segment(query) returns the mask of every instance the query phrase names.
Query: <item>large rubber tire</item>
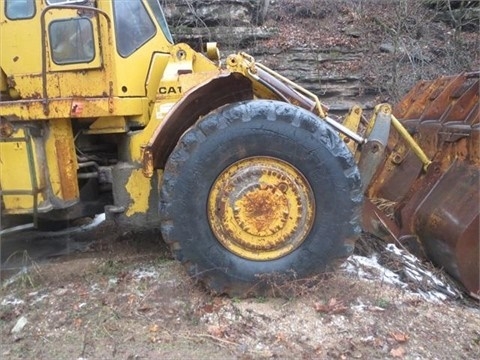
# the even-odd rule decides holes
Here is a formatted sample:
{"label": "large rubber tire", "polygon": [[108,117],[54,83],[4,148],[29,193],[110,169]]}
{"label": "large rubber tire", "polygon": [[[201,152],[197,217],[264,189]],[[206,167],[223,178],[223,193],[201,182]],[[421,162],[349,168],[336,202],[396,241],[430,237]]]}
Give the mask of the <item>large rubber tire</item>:
{"label": "large rubber tire", "polygon": [[[362,197],[360,176],[351,153],[333,129],[310,112],[286,103],[266,100],[253,100],[226,106],[211,113],[199,121],[182,136],[166,164],[160,198],[160,209],[162,237],[171,247],[176,258],[184,263],[190,275],[200,280],[215,293],[224,293],[234,296],[269,295],[271,287],[263,274],[280,274],[284,280],[304,278],[329,270],[331,265],[353,253],[354,243],[360,234],[359,215]],[[226,168],[243,159],[258,156],[278,159],[296,168],[311,186],[315,206],[312,226],[299,246],[285,255],[271,260],[259,261],[245,258],[234,253],[220,243],[210,225],[207,211],[209,195],[213,184]]]}

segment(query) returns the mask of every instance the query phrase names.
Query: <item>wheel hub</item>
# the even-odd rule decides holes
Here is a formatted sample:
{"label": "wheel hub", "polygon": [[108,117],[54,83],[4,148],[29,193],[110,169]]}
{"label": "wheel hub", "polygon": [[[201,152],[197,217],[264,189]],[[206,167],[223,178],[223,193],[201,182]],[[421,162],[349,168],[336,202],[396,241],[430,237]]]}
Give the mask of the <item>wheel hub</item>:
{"label": "wheel hub", "polygon": [[305,239],[309,232],[313,222],[315,209],[313,193],[307,181],[301,173],[291,165],[281,160],[268,157],[253,157],[244,159],[229,166],[216,180],[212,187],[208,202],[208,216],[211,228],[218,240],[230,251],[242,257],[252,260],[272,260],[286,255],[296,249]]}

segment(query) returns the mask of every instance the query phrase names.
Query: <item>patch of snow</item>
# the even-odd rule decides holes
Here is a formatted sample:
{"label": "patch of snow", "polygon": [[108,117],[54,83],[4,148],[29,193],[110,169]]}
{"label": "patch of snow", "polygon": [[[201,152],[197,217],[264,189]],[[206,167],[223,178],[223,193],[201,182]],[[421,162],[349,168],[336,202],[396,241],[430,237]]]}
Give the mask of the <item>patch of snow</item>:
{"label": "patch of snow", "polygon": [[90,223],[81,225],[79,226],[68,228],[64,230],[54,231],[38,232],[41,233],[43,237],[49,235],[47,236],[56,237],[63,236],[74,233],[86,231],[96,227],[105,221],[106,218],[105,213],[101,213],[103,214],[97,214],[94,218]]}
{"label": "patch of snow", "polygon": [[150,268],[143,268],[135,269],[132,273],[133,278],[138,281],[140,281],[144,279],[153,278],[157,278],[159,275],[157,271],[152,267]]}
{"label": "patch of snow", "polygon": [[[409,252],[399,248],[394,244],[387,244],[386,250],[394,254],[404,267],[401,272],[402,276],[390,270],[378,263],[378,254],[374,254],[370,257],[366,257],[355,255],[350,256],[342,266],[343,269],[346,273],[354,275],[361,279],[372,281],[378,281],[396,286],[409,291],[409,293],[419,296],[428,301],[437,302],[441,302],[451,298],[457,298],[461,297],[461,292],[450,285],[428,270],[423,267],[421,261]],[[358,304],[358,310],[364,310],[363,304]],[[409,282],[419,285],[417,286],[411,286]]]}
{"label": "patch of snow", "polygon": [[30,300],[28,304],[33,305],[44,300],[45,298],[49,297],[49,296],[46,289],[43,289],[43,290],[31,292],[27,295]]}
{"label": "patch of snow", "polygon": [[356,255],[353,255],[349,257],[344,265],[344,268],[347,273],[356,275],[360,278],[368,280],[376,281],[380,280],[381,282],[399,286],[402,288],[409,286],[401,281],[399,275],[384,267],[378,263],[378,255],[374,254],[369,258]]}
{"label": "patch of snow", "polygon": [[443,281],[437,276],[430,271],[422,267],[419,259],[406,251],[395,246],[395,244],[388,244],[385,249],[391,252],[402,258],[406,276],[413,280],[432,288],[437,289],[434,291],[425,291],[419,290],[419,293],[425,298],[429,298],[433,300],[437,299],[438,300],[443,301],[450,297],[455,298],[461,297],[461,293],[456,289],[455,289],[445,281]]}
{"label": "patch of snow", "polygon": [[56,290],[52,293],[57,296],[61,296],[65,295],[68,291],[68,289],[64,288],[60,288]]}
{"label": "patch of snow", "polygon": [[47,294],[43,294],[43,295],[37,297],[33,299],[33,302],[32,300],[31,305],[33,305],[44,300],[44,299],[49,297],[48,296]]}
{"label": "patch of snow", "polygon": [[357,305],[353,305],[352,304],[351,309],[357,312],[364,312],[368,307],[368,306],[364,304],[360,301],[359,300]]}
{"label": "patch of snow", "polygon": [[28,322],[27,318],[25,316],[21,316],[18,320],[15,325],[11,330],[11,333],[14,334],[21,332],[25,326]]}
{"label": "patch of snow", "polygon": [[2,306],[9,306],[7,305],[15,306],[20,305],[25,303],[24,300],[18,299],[11,295],[9,295],[3,299],[1,303]]}
{"label": "patch of snow", "polygon": [[97,283],[95,283],[90,286],[90,292],[92,293],[101,292],[103,291]]}

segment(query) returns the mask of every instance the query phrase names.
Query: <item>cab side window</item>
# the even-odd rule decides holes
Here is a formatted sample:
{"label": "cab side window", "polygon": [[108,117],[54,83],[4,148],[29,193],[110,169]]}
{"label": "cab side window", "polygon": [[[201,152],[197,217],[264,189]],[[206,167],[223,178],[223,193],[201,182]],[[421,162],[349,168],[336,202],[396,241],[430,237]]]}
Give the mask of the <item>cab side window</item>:
{"label": "cab side window", "polygon": [[154,24],[143,4],[140,0],[130,0],[126,1],[122,0],[113,1],[114,8],[115,36],[116,34],[117,52],[123,57],[127,57],[140,47],[155,35],[156,29]]}
{"label": "cab side window", "polygon": [[5,14],[7,18],[12,20],[23,19],[27,19],[33,17],[35,13],[35,7],[34,0],[5,0]]}
{"label": "cab side window", "polygon": [[89,18],[73,18],[71,19],[59,20],[51,22],[49,26],[49,35],[51,52],[54,63],[58,64],[87,63],[92,61],[95,56],[93,32],[93,27]]}
{"label": "cab side window", "polygon": [[163,31],[166,38],[169,42],[173,44],[174,42],[170,31],[165,18],[162,8],[159,3],[159,0],[148,0],[148,3],[153,12],[156,19],[162,30]]}

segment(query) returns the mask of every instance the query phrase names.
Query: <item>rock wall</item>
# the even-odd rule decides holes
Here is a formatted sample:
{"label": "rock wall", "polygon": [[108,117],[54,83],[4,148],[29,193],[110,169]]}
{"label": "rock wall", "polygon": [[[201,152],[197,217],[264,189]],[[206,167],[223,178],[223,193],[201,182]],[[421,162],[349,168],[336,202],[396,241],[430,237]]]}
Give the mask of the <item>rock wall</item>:
{"label": "rock wall", "polygon": [[[298,47],[279,48],[262,43],[269,40],[274,40],[278,34],[278,28],[273,20],[268,26],[264,26],[263,22],[268,9],[275,10],[275,5],[271,6],[268,0],[231,0],[187,1],[171,0],[165,2],[165,13],[176,42],[186,42],[199,51],[207,41],[217,41],[224,57],[231,52],[246,51],[255,57],[257,61],[261,62],[320,96],[327,102],[332,110],[344,110],[349,108],[353,102],[362,102],[365,107],[369,107],[371,103],[369,95],[375,94],[375,89],[366,89],[360,76],[356,74],[351,74],[347,76],[329,75],[322,72],[318,64],[333,63],[337,64],[355,62],[363,57],[363,49],[355,50],[338,47],[325,49]],[[292,8],[293,13],[297,16],[309,16],[302,9]]]}
{"label": "rock wall", "polygon": [[238,49],[247,46],[255,41],[269,38],[274,34],[274,30],[259,26],[264,22],[269,5],[269,0],[206,0],[202,1],[192,0],[166,0],[164,6],[164,11],[173,34],[177,42],[187,42],[199,50],[205,42],[214,41],[221,43],[224,48],[229,50],[234,48]]}
{"label": "rock wall", "polygon": [[[318,95],[333,110],[346,111],[354,102],[370,109],[378,101],[391,100],[391,93],[402,94],[418,80],[447,72],[445,64],[437,61],[447,57],[443,43],[448,42],[448,29],[432,23],[424,24],[420,15],[407,16],[400,24],[405,28],[393,28],[397,13],[388,18],[392,10],[390,1],[308,0],[301,1],[293,0],[164,0],[163,4],[167,18],[176,42],[186,42],[199,51],[208,41],[216,41],[224,57],[232,52],[245,51],[254,56],[256,60],[266,65]],[[402,38],[392,35],[397,30],[404,31],[407,36]],[[459,54],[453,54],[451,62],[456,65]],[[442,12],[437,9],[437,18],[442,18]],[[467,58],[472,51],[464,48]],[[429,7],[417,4],[420,10]],[[377,33],[371,36],[372,29],[376,29]],[[472,10],[478,13],[478,6]],[[397,81],[401,76],[403,83]],[[413,6],[418,2],[412,1]]]}

